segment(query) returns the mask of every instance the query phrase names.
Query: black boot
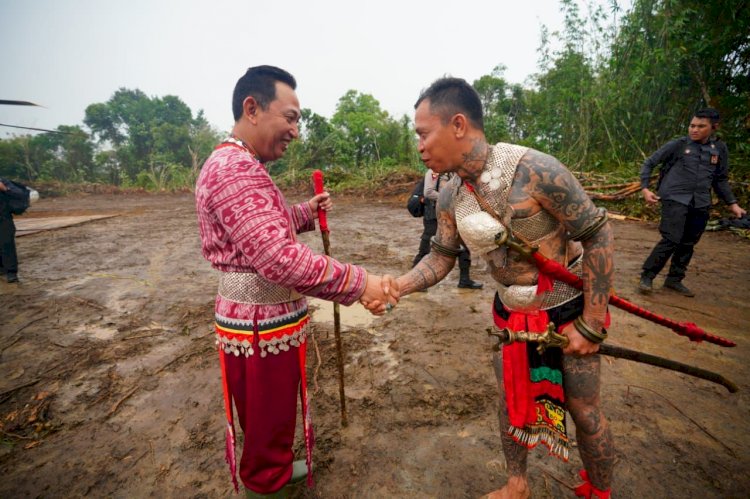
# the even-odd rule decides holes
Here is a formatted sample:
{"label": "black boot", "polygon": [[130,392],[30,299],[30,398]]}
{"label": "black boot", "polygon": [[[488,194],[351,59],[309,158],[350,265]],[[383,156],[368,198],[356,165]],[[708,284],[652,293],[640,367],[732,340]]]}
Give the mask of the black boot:
{"label": "black boot", "polygon": [[16,272],[8,272],[7,275],[7,282],[10,283],[18,283],[19,281],[18,277]]}
{"label": "black boot", "polygon": [[650,276],[642,275],[639,283],[638,290],[643,294],[651,294],[653,290],[653,280]]}
{"label": "black boot", "polygon": [[695,293],[679,281],[676,281],[667,279],[664,283],[664,287],[672,290],[684,296],[689,297],[694,297]]}
{"label": "black boot", "polygon": [[472,280],[467,277],[459,280],[458,288],[469,289],[483,289],[483,284]]}
{"label": "black boot", "polygon": [[471,264],[470,254],[467,249],[463,249],[459,254],[458,258],[459,262],[460,277],[459,279],[458,288],[471,289],[482,289],[483,284],[473,281],[469,275]]}

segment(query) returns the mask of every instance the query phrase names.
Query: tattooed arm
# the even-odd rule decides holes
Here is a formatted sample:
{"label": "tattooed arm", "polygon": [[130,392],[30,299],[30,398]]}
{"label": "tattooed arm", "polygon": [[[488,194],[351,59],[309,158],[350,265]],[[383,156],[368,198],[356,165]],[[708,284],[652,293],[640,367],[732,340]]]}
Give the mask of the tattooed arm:
{"label": "tattooed arm", "polygon": [[[524,190],[546,210],[558,219],[569,233],[575,233],[590,225],[597,217],[597,209],[580,184],[566,167],[553,157],[531,150],[521,160],[518,173],[525,174],[528,182]],[[613,245],[613,235],[609,223],[605,223],[598,232],[582,243],[584,250],[582,269],[584,303],[583,320],[595,330],[601,330],[604,326],[609,298],[614,278]],[[598,351],[598,345],[590,342],[580,335],[571,324],[563,332],[570,339],[570,344],[565,350],[566,354],[586,355]],[[560,244],[569,244],[566,240]]]}
{"label": "tattooed arm", "polygon": [[[443,279],[451,270],[455,263],[455,257],[451,257],[438,253],[433,250],[423,258],[412,270],[396,279],[401,297],[414,291],[432,286]],[[447,248],[457,250],[460,246],[454,211],[454,202],[457,183],[452,182],[440,190],[437,205],[437,213],[438,227],[435,239],[439,244]]]}

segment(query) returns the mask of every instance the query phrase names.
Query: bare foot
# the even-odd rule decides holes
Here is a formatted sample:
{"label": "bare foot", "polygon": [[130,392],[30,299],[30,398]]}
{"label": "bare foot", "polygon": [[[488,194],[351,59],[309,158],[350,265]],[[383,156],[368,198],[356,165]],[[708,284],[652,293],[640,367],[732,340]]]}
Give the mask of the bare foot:
{"label": "bare foot", "polygon": [[506,485],[501,489],[490,493],[482,497],[482,499],[528,499],[531,495],[529,486],[526,478],[516,477],[511,477]]}

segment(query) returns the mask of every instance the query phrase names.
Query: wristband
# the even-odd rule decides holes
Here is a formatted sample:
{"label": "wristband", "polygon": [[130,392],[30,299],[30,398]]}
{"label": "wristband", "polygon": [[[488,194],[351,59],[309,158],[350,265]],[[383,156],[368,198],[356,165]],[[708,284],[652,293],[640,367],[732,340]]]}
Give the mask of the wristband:
{"label": "wristband", "polygon": [[599,344],[606,340],[608,335],[606,329],[602,328],[601,332],[597,332],[587,324],[584,320],[582,316],[578,316],[573,322],[574,326],[579,333],[590,342]]}

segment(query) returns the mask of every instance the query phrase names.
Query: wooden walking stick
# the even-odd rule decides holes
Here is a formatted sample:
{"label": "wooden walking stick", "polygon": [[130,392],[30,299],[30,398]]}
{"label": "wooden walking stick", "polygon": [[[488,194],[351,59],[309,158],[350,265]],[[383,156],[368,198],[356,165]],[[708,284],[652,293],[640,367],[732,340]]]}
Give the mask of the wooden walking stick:
{"label": "wooden walking stick", "polygon": [[[345,428],[348,424],[346,410],[344,383],[343,347],[341,337],[339,303],[333,302],[334,327],[334,331],[336,347],[339,384],[339,393],[341,413],[341,423]],[[327,223],[327,215],[325,211],[318,207],[318,216],[324,249],[325,256],[331,256],[330,249],[329,231]],[[323,173],[319,170],[315,170],[312,174],[314,192],[316,195],[324,192]]]}

